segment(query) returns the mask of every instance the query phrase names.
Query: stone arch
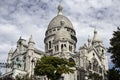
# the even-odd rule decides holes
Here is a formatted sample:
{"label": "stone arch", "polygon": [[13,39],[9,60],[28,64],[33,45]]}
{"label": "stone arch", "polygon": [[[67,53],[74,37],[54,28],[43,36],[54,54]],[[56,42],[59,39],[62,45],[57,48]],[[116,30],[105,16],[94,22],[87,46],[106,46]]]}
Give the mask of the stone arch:
{"label": "stone arch", "polygon": [[99,66],[98,62],[96,58],[93,58],[92,61],[93,70],[96,71],[98,71],[98,66]]}
{"label": "stone arch", "polygon": [[52,45],[50,40],[49,43],[49,49],[51,49],[51,45]]}
{"label": "stone arch", "polygon": [[63,52],[63,44],[61,44],[61,49]]}
{"label": "stone arch", "polygon": [[73,58],[69,58],[69,62],[74,62],[75,63],[74,59]]}

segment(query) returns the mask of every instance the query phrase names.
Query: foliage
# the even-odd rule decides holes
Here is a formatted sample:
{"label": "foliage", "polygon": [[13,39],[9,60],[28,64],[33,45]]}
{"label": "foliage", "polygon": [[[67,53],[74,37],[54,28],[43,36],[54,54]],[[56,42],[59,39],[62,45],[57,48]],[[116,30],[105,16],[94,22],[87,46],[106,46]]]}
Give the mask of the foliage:
{"label": "foliage", "polygon": [[114,31],[113,36],[114,37],[110,39],[110,41],[111,47],[109,47],[108,52],[110,52],[112,54],[111,58],[113,63],[114,63],[116,68],[120,68],[120,28],[118,28],[117,31]]}
{"label": "foliage", "polygon": [[15,78],[15,80],[21,80],[21,78],[17,75]]}
{"label": "foliage", "polygon": [[21,77],[17,75],[15,78],[15,80],[34,80],[32,75],[30,78],[28,74],[26,75]]}
{"label": "foliage", "polygon": [[114,67],[111,69],[109,69],[108,74],[108,80],[120,80],[120,72],[117,68],[116,70]]}
{"label": "foliage", "polygon": [[120,80],[120,29],[118,26],[117,31],[114,31],[113,36],[114,37],[110,39],[110,41],[111,47],[109,47],[108,52],[110,52],[112,54],[111,58],[113,63],[114,63],[115,66],[111,69],[109,69],[108,74],[108,76],[109,80]]}
{"label": "foliage", "polygon": [[102,80],[102,76],[98,75],[100,74],[90,72],[89,75],[89,79]]}
{"label": "foliage", "polygon": [[74,61],[70,62],[67,60],[63,58],[56,57],[50,56],[45,56],[41,58],[37,63],[34,70],[35,75],[40,76],[47,76],[48,78],[49,79],[54,80],[58,80],[61,76],[63,73],[72,73],[75,71],[70,67],[74,67],[75,66],[75,62]]}
{"label": "foliage", "polygon": [[12,77],[6,76],[2,78],[0,78],[0,80],[14,80]]}

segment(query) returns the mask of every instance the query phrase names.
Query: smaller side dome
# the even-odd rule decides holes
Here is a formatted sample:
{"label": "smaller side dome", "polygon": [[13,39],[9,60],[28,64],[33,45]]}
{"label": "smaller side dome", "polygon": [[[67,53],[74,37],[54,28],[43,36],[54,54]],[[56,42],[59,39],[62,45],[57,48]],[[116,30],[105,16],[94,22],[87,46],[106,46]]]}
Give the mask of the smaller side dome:
{"label": "smaller side dome", "polygon": [[32,34],[29,39],[29,43],[35,43],[33,39]]}
{"label": "smaller side dome", "polygon": [[101,42],[101,40],[96,30],[94,30],[94,33],[93,42]]}

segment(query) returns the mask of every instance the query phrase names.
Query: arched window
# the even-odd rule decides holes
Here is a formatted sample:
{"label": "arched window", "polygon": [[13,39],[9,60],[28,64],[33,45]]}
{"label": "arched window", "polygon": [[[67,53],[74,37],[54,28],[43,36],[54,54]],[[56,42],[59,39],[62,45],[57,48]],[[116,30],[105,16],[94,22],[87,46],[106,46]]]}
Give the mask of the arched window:
{"label": "arched window", "polygon": [[54,47],[55,49],[56,52],[56,46]]}
{"label": "arched window", "polygon": [[104,50],[102,48],[102,53],[104,53]]}
{"label": "arched window", "polygon": [[92,69],[92,66],[90,60],[89,62],[88,69]]}
{"label": "arched window", "polygon": [[71,52],[72,50],[72,45],[71,47]]}
{"label": "arched window", "polygon": [[59,51],[59,46],[57,44],[57,51]]}
{"label": "arched window", "polygon": [[72,51],[72,46],[69,45],[69,51]]}
{"label": "arched window", "polygon": [[69,57],[69,62],[75,62],[74,59],[70,58]]}
{"label": "arched window", "polygon": [[99,72],[102,73],[102,69],[103,68],[99,67]]}
{"label": "arched window", "polygon": [[93,59],[93,69],[94,71],[98,71],[98,61],[95,59]]}
{"label": "arched window", "polygon": [[48,43],[46,43],[46,50],[48,50]]}
{"label": "arched window", "polygon": [[61,50],[63,51],[63,43],[61,46]]}
{"label": "arched window", "polygon": [[49,41],[49,49],[51,49],[51,41]]}
{"label": "arched window", "polygon": [[75,62],[73,58],[69,58],[69,62],[73,62],[71,63],[75,64]]}
{"label": "arched window", "polygon": [[70,48],[71,48],[69,44],[69,50],[70,52]]}
{"label": "arched window", "polygon": [[94,52],[93,55],[94,56],[95,56]]}
{"label": "arched window", "polygon": [[59,49],[58,45],[53,47],[55,48],[55,52],[56,51],[60,50]]}
{"label": "arched window", "polygon": [[66,47],[66,44],[64,44],[64,47]]}
{"label": "arched window", "polygon": [[26,68],[26,64],[25,59],[26,61],[26,56],[23,57],[24,67],[24,71]]}

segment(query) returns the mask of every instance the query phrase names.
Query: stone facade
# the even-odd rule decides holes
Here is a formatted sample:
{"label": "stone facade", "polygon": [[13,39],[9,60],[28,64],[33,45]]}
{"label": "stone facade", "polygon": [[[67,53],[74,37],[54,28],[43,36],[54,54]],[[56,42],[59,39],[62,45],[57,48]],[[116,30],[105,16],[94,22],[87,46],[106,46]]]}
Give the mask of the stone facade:
{"label": "stone facade", "polygon": [[[17,47],[15,51],[12,50],[12,48],[8,54],[8,58],[7,61],[8,63],[13,65],[12,68],[7,68],[5,76],[6,75],[11,75],[14,77],[17,75],[22,75],[20,76],[27,74],[31,75],[34,74],[34,69],[36,60],[40,58],[44,55],[55,56],[68,59],[69,60],[75,61],[76,64],[75,71],[73,74],[63,74],[61,80],[101,80],[107,80],[106,73],[107,75],[106,71],[108,70],[108,65],[106,53],[106,49],[103,44],[100,38],[99,37],[98,33],[95,29],[93,39],[88,38],[88,43],[79,48],[79,51],[76,51],[76,44],[77,42],[76,33],[70,20],[62,14],[62,9],[63,9],[61,5],[59,5],[58,8],[58,12],[57,16],[52,19],[48,26],[48,29],[46,30],[44,42],[45,44],[45,52],[39,50],[35,48],[35,43],[31,35],[28,43],[26,43],[26,40],[25,40],[20,37],[20,38],[17,42]],[[41,77],[41,79],[39,80],[46,80],[46,77]],[[93,77],[94,76],[96,77]]]}
{"label": "stone facade", "polygon": [[34,47],[35,46],[35,42],[33,40],[32,36],[31,36],[27,45],[26,41],[27,40],[25,40],[20,37],[20,38],[17,42],[17,47],[15,51],[12,50],[12,48],[8,54],[7,64],[8,63],[12,65],[11,67],[13,68],[8,67],[6,71],[6,73],[10,73],[7,75],[11,75],[11,73],[14,78],[16,75],[20,75],[22,76],[26,74],[32,75],[33,74],[34,74],[33,68],[34,70],[35,61],[43,56],[45,53],[39,50]]}

